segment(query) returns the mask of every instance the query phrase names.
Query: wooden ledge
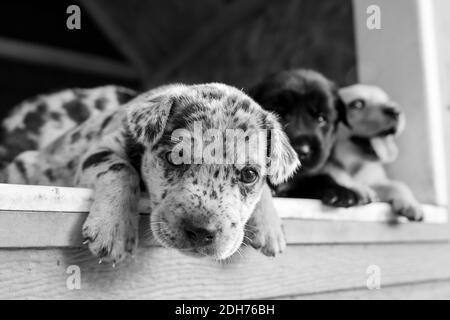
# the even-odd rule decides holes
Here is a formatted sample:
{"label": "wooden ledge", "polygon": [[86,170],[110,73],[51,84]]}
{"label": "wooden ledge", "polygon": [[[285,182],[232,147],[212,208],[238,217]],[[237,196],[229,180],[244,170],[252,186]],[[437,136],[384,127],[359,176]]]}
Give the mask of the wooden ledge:
{"label": "wooden ledge", "polygon": [[[294,244],[341,243],[431,241],[446,241],[449,237],[446,208],[425,205],[425,223],[408,223],[406,219],[393,217],[388,204],[380,203],[346,209],[329,208],[314,200],[275,198],[275,206],[284,220],[284,226],[288,243]],[[57,187],[0,184],[0,248],[47,247],[74,247],[81,246],[81,226],[86,217],[92,198],[92,191],[88,189]],[[141,231],[148,229],[149,214],[142,213],[141,218]],[[148,201],[142,200],[140,204],[140,212],[148,212]],[[154,244],[151,240],[141,238],[141,244],[145,246]]]}

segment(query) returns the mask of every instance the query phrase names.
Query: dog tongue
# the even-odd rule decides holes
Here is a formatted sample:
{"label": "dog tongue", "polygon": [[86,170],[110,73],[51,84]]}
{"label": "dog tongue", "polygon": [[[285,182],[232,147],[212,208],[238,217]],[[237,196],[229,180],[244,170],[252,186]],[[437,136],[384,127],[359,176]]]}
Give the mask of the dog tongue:
{"label": "dog tongue", "polygon": [[386,163],[394,161],[397,157],[398,153],[398,149],[395,143],[393,134],[387,136],[372,138],[370,141],[372,147],[379,158],[381,162]]}

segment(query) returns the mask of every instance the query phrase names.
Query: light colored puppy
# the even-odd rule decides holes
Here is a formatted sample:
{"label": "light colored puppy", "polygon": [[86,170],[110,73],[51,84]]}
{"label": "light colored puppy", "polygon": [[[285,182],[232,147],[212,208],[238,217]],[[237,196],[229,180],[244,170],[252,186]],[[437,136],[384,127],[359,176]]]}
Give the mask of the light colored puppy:
{"label": "light colored puppy", "polygon": [[393,102],[383,90],[375,86],[358,84],[339,89],[339,94],[346,106],[346,123],[339,125],[337,142],[330,158],[322,171],[332,177],[340,187],[327,189],[327,193],[322,200],[329,205],[338,206],[347,206],[378,201],[390,203],[395,213],[406,217],[411,220],[422,220],[423,213],[420,205],[409,188],[402,182],[391,180],[387,175],[383,165],[397,159],[398,151],[394,138],[404,129],[405,123],[404,116],[397,103]]}

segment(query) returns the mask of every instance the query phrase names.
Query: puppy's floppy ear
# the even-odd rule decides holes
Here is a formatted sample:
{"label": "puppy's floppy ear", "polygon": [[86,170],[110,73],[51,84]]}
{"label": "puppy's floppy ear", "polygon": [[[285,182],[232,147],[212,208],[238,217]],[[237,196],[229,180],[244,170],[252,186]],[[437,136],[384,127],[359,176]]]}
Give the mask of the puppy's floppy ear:
{"label": "puppy's floppy ear", "polygon": [[128,129],[138,142],[144,144],[154,144],[160,139],[164,131],[165,127],[173,106],[176,100],[174,96],[166,93],[157,95],[141,96],[129,102],[127,109],[127,121]]}
{"label": "puppy's floppy ear", "polygon": [[268,166],[268,178],[271,184],[276,185],[283,183],[292,176],[300,165],[300,162],[297,154],[290,144],[288,138],[282,128],[276,116],[270,112],[264,111],[265,116],[263,122],[263,127],[267,130],[268,140],[267,148]]}

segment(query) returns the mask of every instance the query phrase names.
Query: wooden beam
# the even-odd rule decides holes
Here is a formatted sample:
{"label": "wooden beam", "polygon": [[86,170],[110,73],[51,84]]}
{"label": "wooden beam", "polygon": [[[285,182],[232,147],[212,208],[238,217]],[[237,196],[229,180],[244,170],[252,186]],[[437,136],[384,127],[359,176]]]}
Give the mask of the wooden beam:
{"label": "wooden beam", "polygon": [[[336,209],[324,207],[319,201],[303,199],[289,199],[275,198],[275,205],[278,212],[284,219],[284,225],[288,244],[348,243],[392,243],[425,241],[429,242],[448,241],[450,234],[447,223],[447,213],[445,209],[432,206],[424,206],[427,223],[408,223],[404,220],[393,217],[387,204],[380,203],[347,209]],[[92,191],[88,189],[0,184],[0,248],[11,247],[21,248],[26,247],[72,247],[81,246],[82,240],[80,231],[92,201]],[[148,201],[142,200],[140,204],[141,220],[140,227],[141,235],[148,234],[149,216]],[[142,236],[141,241],[142,246],[155,245],[153,239]]]}
{"label": "wooden beam", "polygon": [[116,78],[126,80],[137,80],[137,73],[131,67],[123,63],[100,56],[89,54],[76,52],[64,49],[27,42],[0,37],[0,58],[20,61],[33,64],[72,70],[78,72],[94,74],[99,76]]}
{"label": "wooden beam", "polygon": [[[367,270],[372,264],[380,267],[381,294],[386,286],[442,279],[450,279],[450,244],[396,244],[389,245],[288,246],[286,252],[275,258],[268,258],[250,248],[244,250],[242,256],[236,255],[227,263],[219,263],[210,259],[202,259],[186,256],[172,249],[158,248],[140,248],[132,259],[118,265],[114,268],[109,264],[98,264],[98,260],[85,248],[59,249],[40,249],[0,250],[0,299],[190,299],[254,299],[271,298],[354,289],[368,290],[366,284],[369,277]],[[71,290],[67,285],[73,277],[74,268],[79,268],[80,290]]]}
{"label": "wooden beam", "polygon": [[441,279],[439,280],[427,281],[405,284],[399,284],[388,286],[384,286],[378,290],[368,290],[367,288],[359,289],[354,289],[340,290],[315,294],[309,294],[296,296],[284,297],[282,298],[286,300],[450,300],[450,279]]}
{"label": "wooden beam", "polygon": [[[46,186],[0,184],[0,193],[2,196],[0,200],[0,210],[17,211],[67,212],[88,212],[93,197],[93,193],[91,189]],[[400,223],[406,223],[406,219],[394,217],[389,205],[384,203],[374,203],[367,205],[348,208],[334,208],[324,206],[320,201],[307,199],[275,198],[275,206],[283,218],[324,220],[329,221],[349,221],[372,222],[393,222],[393,219]],[[423,205],[425,212],[424,222],[440,224],[448,222],[446,208],[442,208],[430,205]],[[139,206],[141,212],[149,212],[149,201],[143,198]]]}

